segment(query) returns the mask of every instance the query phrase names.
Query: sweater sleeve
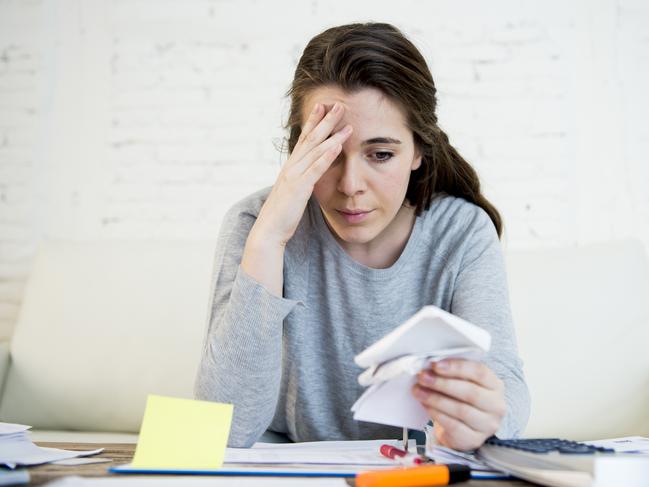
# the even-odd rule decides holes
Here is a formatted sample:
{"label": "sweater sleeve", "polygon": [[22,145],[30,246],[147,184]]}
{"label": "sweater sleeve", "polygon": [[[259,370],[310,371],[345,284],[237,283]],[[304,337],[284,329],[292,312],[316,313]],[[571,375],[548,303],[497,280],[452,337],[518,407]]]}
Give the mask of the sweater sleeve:
{"label": "sweater sleeve", "polygon": [[241,258],[248,234],[256,218],[256,213],[240,204],[232,208],[224,218],[217,242],[212,283],[212,301],[210,309],[207,333],[195,383],[194,395],[198,399],[234,404],[233,420],[228,445],[234,447],[247,447],[252,445],[270,425],[276,409],[280,387],[283,320],[299,302],[275,296],[243,271],[240,267]]}
{"label": "sweater sleeve", "polygon": [[475,214],[464,242],[465,248],[461,266],[456,279],[452,301],[452,313],[489,331],[492,337],[491,348],[486,358],[485,362],[505,384],[505,394],[507,405],[507,412],[496,435],[502,438],[519,436],[523,432],[529,416],[530,402],[529,392],[524,378],[522,362],[518,355],[515,331],[512,321],[503,254],[494,226],[486,213],[481,210]]}

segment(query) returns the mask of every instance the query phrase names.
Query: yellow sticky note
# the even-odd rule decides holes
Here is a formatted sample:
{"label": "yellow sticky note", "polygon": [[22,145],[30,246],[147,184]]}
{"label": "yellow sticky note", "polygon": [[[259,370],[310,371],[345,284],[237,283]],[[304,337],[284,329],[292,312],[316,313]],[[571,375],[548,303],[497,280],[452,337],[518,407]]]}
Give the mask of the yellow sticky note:
{"label": "yellow sticky note", "polygon": [[149,395],[136,449],[132,463],[132,467],[143,468],[205,469],[219,468],[222,466],[233,414],[233,404],[226,404],[153,395]]}

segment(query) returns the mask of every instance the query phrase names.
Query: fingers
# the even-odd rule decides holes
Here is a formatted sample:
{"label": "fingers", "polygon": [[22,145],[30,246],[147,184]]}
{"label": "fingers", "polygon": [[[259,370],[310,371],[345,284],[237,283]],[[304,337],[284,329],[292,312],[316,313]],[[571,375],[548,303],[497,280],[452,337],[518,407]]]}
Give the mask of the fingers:
{"label": "fingers", "polygon": [[342,144],[336,144],[323,153],[320,157],[307,168],[303,175],[305,184],[312,186],[317,182],[331,165],[341,151],[342,149]]}
{"label": "fingers", "polygon": [[461,359],[448,359],[431,365],[429,369],[422,370],[417,376],[417,382],[413,389],[413,394],[426,410],[428,414],[435,422],[442,418],[446,427],[447,443],[456,449],[460,444],[465,449],[469,445],[476,443],[476,447],[489,436],[497,431],[506,413],[507,408],[504,393],[504,384],[485,364]]}
{"label": "fingers", "polygon": [[316,103],[313,108],[302,128],[298,143],[304,140],[307,134],[309,134],[321,119],[323,115],[324,108],[322,104]]}
{"label": "fingers", "polygon": [[457,400],[444,394],[416,385],[413,389],[413,393],[418,400],[428,411],[431,417],[436,412],[440,412],[456,420],[461,422],[474,431],[491,434],[498,429],[502,416],[489,411],[484,411],[475,407],[471,404]]}
{"label": "fingers", "polygon": [[[299,173],[303,173],[308,170],[313,169],[321,175],[325,171],[319,171],[320,165],[324,163],[326,165],[325,170],[330,166],[340,152],[341,147],[353,131],[352,125],[346,125],[344,128],[334,134],[304,156],[300,160],[295,162],[289,170]],[[340,149],[336,148],[341,145]],[[333,158],[329,157],[334,154]]]}
{"label": "fingers", "polygon": [[429,412],[434,422],[434,429],[435,435],[439,443],[446,446],[454,449],[463,451],[474,450],[480,447],[486,438],[484,434],[476,431],[472,429],[460,421],[439,411]]}
{"label": "fingers", "polygon": [[443,377],[434,373],[428,369],[424,369],[417,376],[418,385],[456,399],[465,403],[470,404],[476,408],[488,412],[495,412],[494,396],[494,390],[488,389],[473,382],[468,380]]}
{"label": "fingers", "polygon": [[495,374],[492,370],[483,363],[464,359],[446,359],[441,361],[431,364],[430,370],[437,376],[459,379],[470,381],[485,388],[496,391],[500,391],[504,389],[504,384]]}
{"label": "fingers", "polygon": [[324,108],[321,104],[316,104],[317,109],[312,110],[310,115],[302,130],[301,134],[293,151],[294,160],[299,161],[306,155],[328,138],[342,118],[345,109],[341,103],[335,103],[333,108],[322,118],[324,112]]}

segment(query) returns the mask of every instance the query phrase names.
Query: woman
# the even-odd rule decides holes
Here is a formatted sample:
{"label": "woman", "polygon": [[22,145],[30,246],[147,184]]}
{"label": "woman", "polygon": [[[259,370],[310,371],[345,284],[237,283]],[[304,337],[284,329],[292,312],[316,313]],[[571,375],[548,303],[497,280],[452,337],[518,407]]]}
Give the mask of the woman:
{"label": "woman", "polygon": [[475,449],[493,434],[506,437],[519,435],[528,419],[529,399],[512,327],[500,241],[501,218],[481,193],[477,174],[450,144],[437,124],[435,86],[424,58],[399,30],[389,24],[371,23],[333,27],[313,38],[302,53],[290,91],[289,156],[272,188],[254,193],[229,210],[222,225],[215,258],[214,297],[206,343],[196,382],[196,398],[229,403],[235,406],[229,445],[243,447],[252,445],[266,429],[284,434],[294,441],[395,438],[401,433],[396,427],[354,421],[350,408],[363,391],[353,357],[425,306],[431,303],[490,331],[493,346],[484,363],[450,358],[421,372],[412,392],[432,418],[438,443],[461,450]]}

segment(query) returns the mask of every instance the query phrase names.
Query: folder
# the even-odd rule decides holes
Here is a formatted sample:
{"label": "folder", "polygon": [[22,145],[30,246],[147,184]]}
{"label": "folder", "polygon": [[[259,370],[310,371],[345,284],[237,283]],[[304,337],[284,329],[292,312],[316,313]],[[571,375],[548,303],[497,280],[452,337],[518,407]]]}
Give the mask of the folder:
{"label": "folder", "polygon": [[273,466],[225,465],[219,469],[165,469],[135,468],[128,464],[108,468],[108,472],[119,474],[136,474],[159,475],[163,474],[178,475],[203,475],[226,476],[297,477],[323,477],[354,478],[358,472],[382,468],[375,466],[358,466],[298,465],[290,467],[285,465]]}

